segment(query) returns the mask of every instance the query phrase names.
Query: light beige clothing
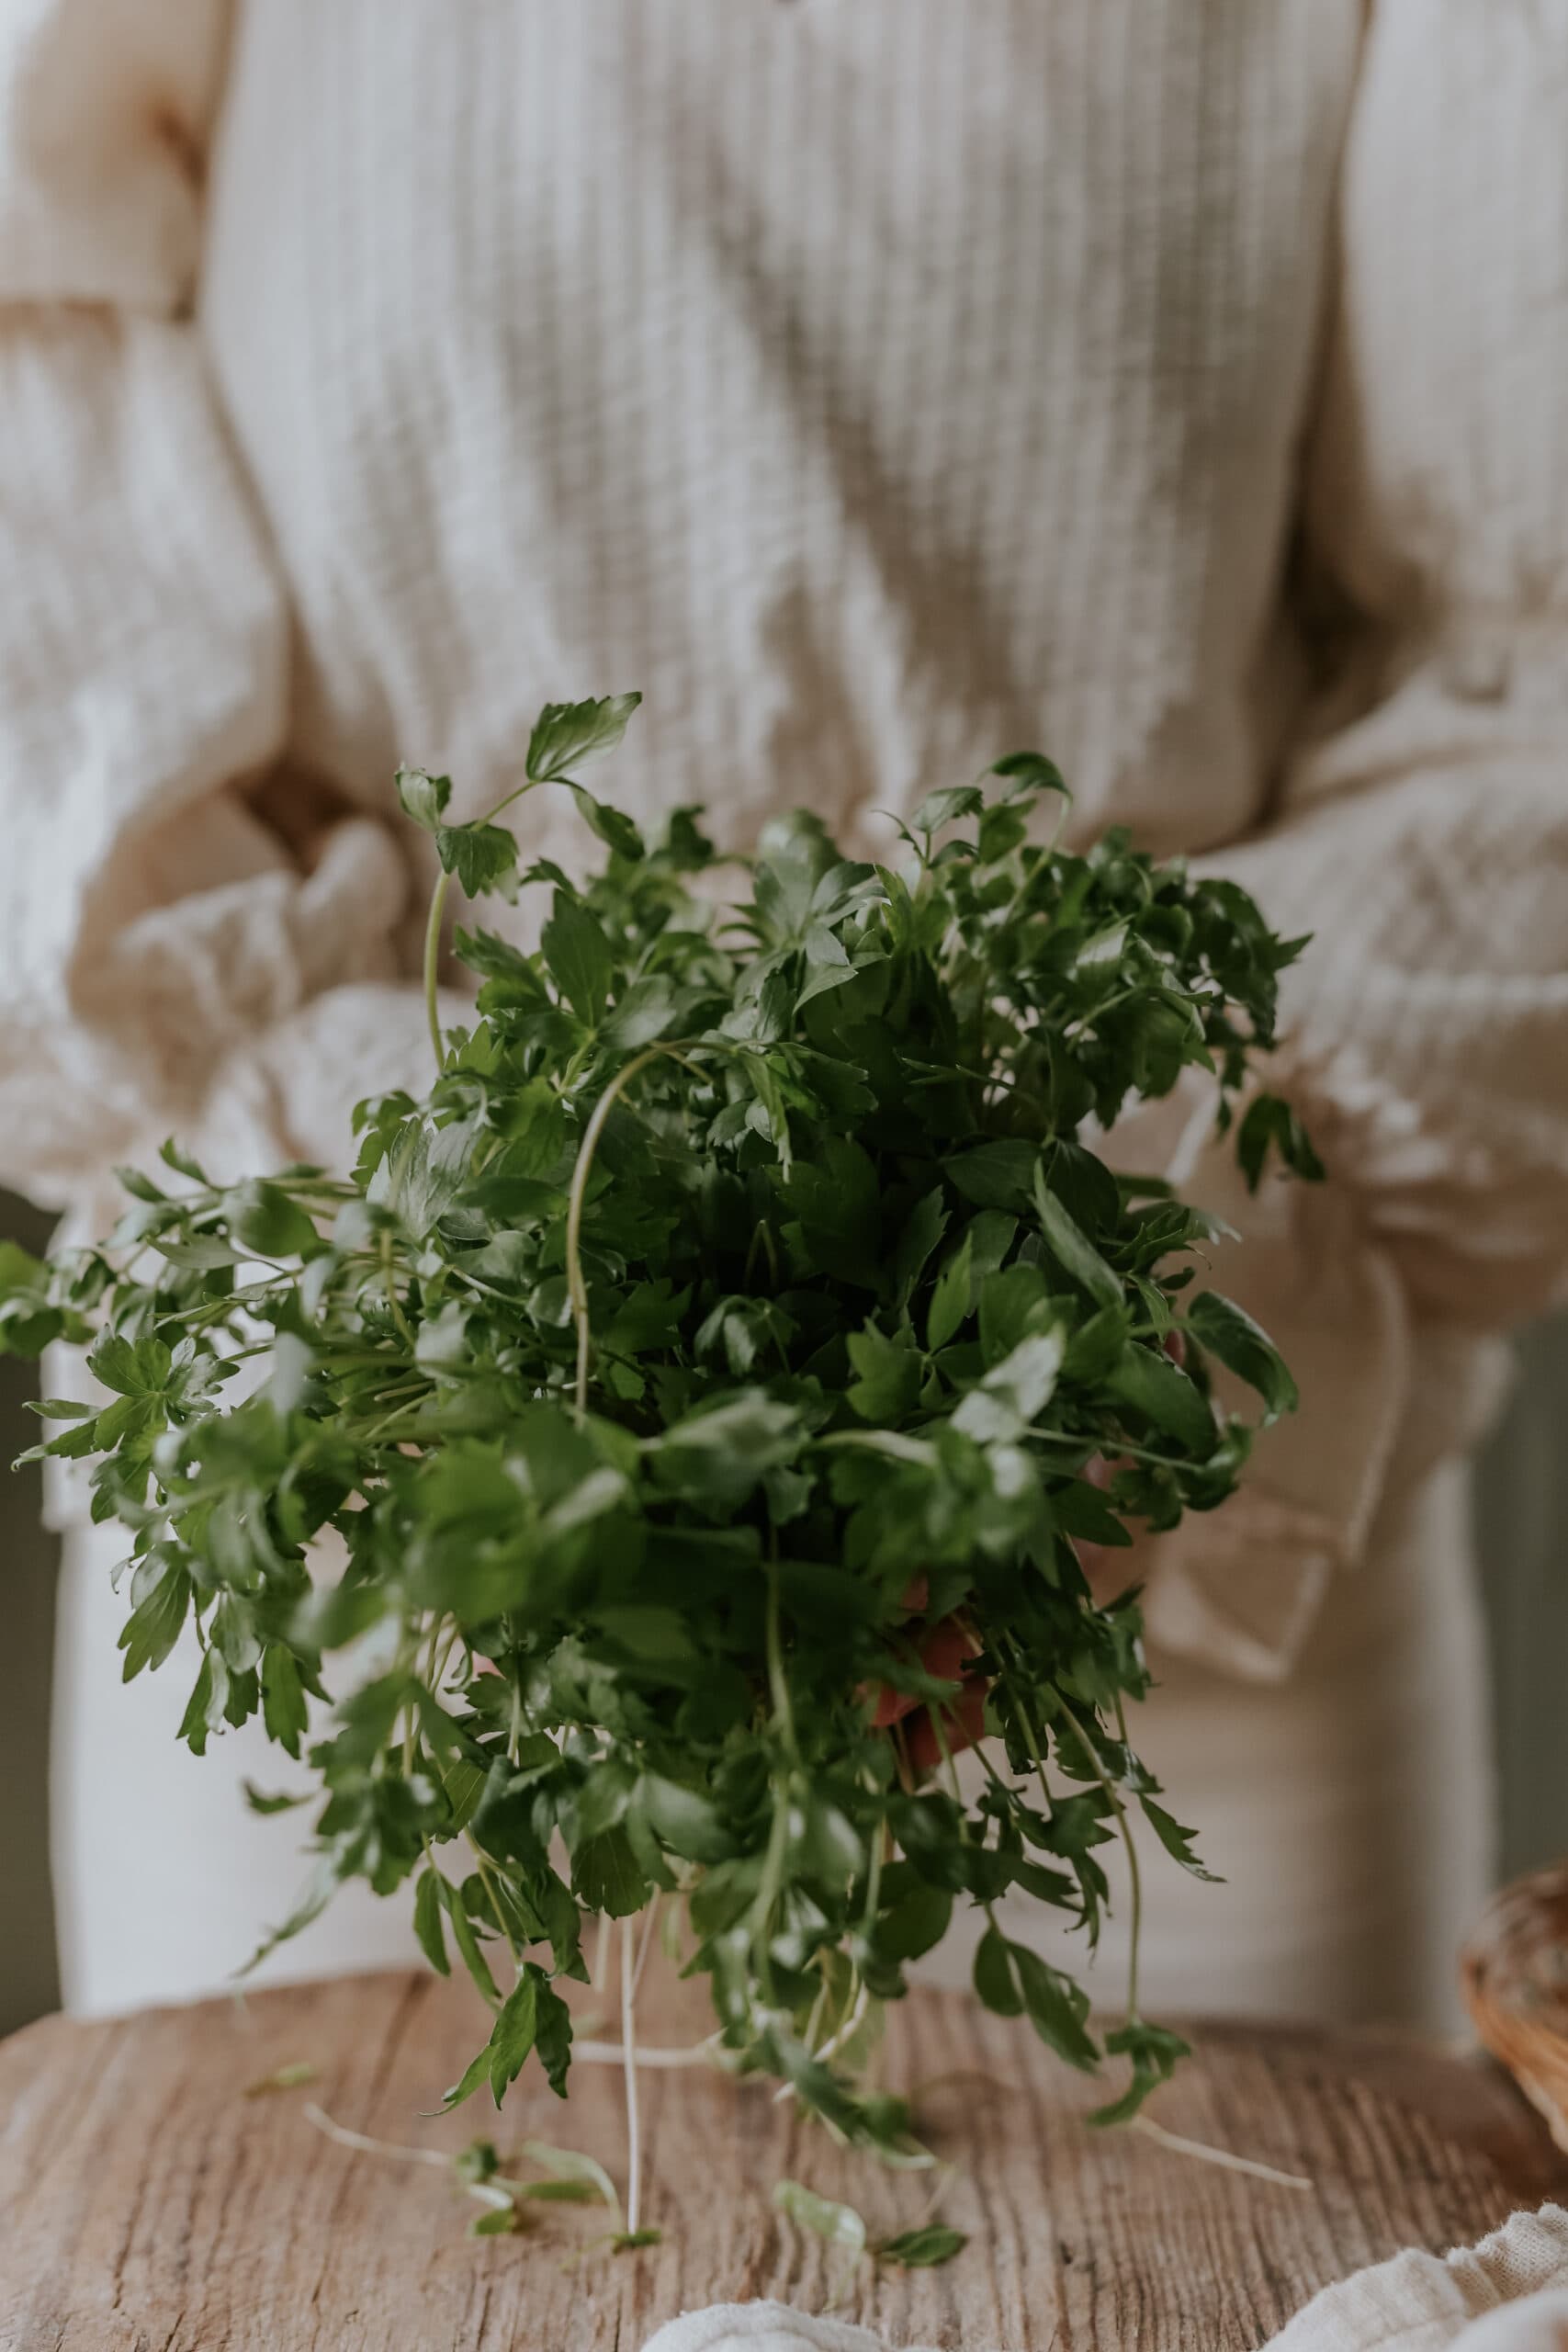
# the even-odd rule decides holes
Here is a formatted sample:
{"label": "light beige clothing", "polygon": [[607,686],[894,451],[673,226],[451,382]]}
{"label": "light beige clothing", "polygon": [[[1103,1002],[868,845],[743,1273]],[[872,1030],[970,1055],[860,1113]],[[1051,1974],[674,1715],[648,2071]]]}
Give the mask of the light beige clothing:
{"label": "light beige clothing", "polygon": [[[1495,1388],[1495,1329],[1561,1280],[1568,1222],[1568,0],[737,0],[412,1],[159,0],[0,0],[0,760],[10,848],[0,930],[0,1173],[84,1213],[105,1168],[179,1128],[218,1162],[341,1156],[344,1105],[389,1072],[418,1079],[424,1049],[410,971],[423,876],[389,797],[399,758],[450,769],[465,813],[509,785],[539,700],[639,684],[650,697],[610,786],[642,814],[704,798],[733,842],[784,801],[815,804],[855,849],[886,842],[885,812],[1025,742],[1050,748],[1076,785],[1077,839],[1113,822],[1245,879],[1279,922],[1320,934],[1287,993],[1294,1040],[1283,1071],[1329,1147],[1332,1189],[1272,1187],[1217,1269],[1306,1370],[1306,1409],[1262,1449],[1248,1494],[1164,1547],[1150,1607],[1167,1679],[1147,1736],[1182,1758],[1176,1805],[1240,1853],[1307,1755],[1381,1746],[1380,1722],[1429,1722],[1412,1775],[1456,1821],[1431,1841],[1445,1920],[1481,1891],[1467,1824],[1484,1783],[1473,1650],[1451,1623],[1461,1537],[1421,1488],[1470,1442]],[[1316,1920],[1367,1871],[1363,1806],[1343,1799],[1337,1834],[1275,1870],[1273,1915]],[[1203,1193],[1231,1180],[1186,1105],[1157,1144]],[[136,1692],[109,1727],[63,1717],[62,1739],[130,1752]],[[64,1690],[111,1603],[67,1609]],[[530,841],[561,854],[567,823],[532,802]],[[1406,1704],[1443,1658],[1449,1705]],[[1298,524],[1314,603],[1286,585]],[[1259,1946],[1255,2006],[1280,1981]]]}

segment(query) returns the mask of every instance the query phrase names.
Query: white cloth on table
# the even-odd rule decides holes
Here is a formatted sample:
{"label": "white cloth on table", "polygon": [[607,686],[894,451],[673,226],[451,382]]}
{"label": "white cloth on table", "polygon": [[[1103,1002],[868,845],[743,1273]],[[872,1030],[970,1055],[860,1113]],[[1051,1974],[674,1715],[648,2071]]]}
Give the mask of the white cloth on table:
{"label": "white cloth on table", "polygon": [[[1522,2212],[1472,2248],[1458,2249],[1442,2257],[1412,2248],[1322,2290],[1272,2340],[1266,2352],[1382,2352],[1396,2345],[1401,2352],[1568,2352],[1568,2211],[1551,2204],[1535,2212]],[[869,2331],[833,2317],[800,2313],[774,2301],[711,2306],[670,2322],[644,2345],[644,2352],[921,2352],[921,2347],[894,2347]]]}

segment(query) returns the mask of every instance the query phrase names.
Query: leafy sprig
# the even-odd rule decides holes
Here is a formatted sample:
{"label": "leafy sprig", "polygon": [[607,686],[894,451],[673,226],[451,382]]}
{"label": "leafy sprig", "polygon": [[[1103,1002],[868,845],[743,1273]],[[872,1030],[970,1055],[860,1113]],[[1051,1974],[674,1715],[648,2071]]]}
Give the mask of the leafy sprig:
{"label": "leafy sprig", "polygon": [[[437,1073],[428,1092],[362,1102],[352,1176],[301,1166],[222,1186],[172,1144],[162,1178],[127,1171],[128,1210],[106,1243],[40,1265],[8,1247],[0,1261],[0,1333],[17,1351],[83,1340],[104,1403],[46,1400],[44,1454],[92,1462],[93,1514],[128,1531],[127,1679],[195,1640],[199,1665],[180,1732],[193,1749],[258,1713],[315,1804],[312,1879],[269,1943],[301,1930],[348,1878],[412,1895],[415,1931],[434,1968],[466,1968],[495,2014],[490,2039],[448,2097],[503,2092],[531,2058],[565,2092],[584,1914],[626,1920],[660,1896],[673,1904],[734,2066],[777,2076],[845,2140],[908,2156],[908,2115],[859,2078],[881,2011],[963,1905],[982,1912],[976,1989],[1078,2068],[1131,2060],[1120,2118],[1171,2070],[1182,2046],[1137,2013],[1101,2044],[1081,1986],[1039,1955],[998,1906],[1021,1894],[1096,1935],[1108,1894],[1100,1852],[1140,1819],[1179,1864],[1199,1864],[1126,1737],[1124,1705],[1147,1689],[1135,1598],[1096,1606],[1077,1553],[1221,1504],[1237,1484],[1253,1430],[1215,1396],[1213,1364],[1252,1386],[1263,1422],[1294,1405],[1291,1377],[1263,1331],[1194,1277],[1214,1226],[1160,1182],[1116,1175],[1085,1139],[1195,1067],[1213,1073],[1222,1120],[1274,1038],[1278,974],[1294,956],[1240,889],[1140,855],[1119,832],[1079,854],[1036,836],[1066,789],[1051,763],[1024,754],[916,809],[894,863],[849,860],[808,814],[766,828],[739,904],[716,916],[692,883],[715,859],[695,809],[677,809],[654,840],[579,783],[577,767],[620,739],[635,695],[546,710],[516,789],[473,823],[450,824],[447,779],[403,770],[399,795],[440,858],[425,965]],[[882,1684],[922,1701],[940,1742],[962,1692],[923,1663],[925,1626],[956,1616],[988,1697],[982,1778],[919,1783],[870,1705]],[[481,928],[455,934],[479,984],[473,1023],[442,1032],[435,1005],[451,882],[469,895],[551,892],[536,952]],[[506,808],[543,787],[568,790],[606,854],[591,881],[519,860]],[[1255,1093],[1238,1133],[1253,1177],[1270,1146],[1311,1173],[1311,1148],[1286,1106]]]}

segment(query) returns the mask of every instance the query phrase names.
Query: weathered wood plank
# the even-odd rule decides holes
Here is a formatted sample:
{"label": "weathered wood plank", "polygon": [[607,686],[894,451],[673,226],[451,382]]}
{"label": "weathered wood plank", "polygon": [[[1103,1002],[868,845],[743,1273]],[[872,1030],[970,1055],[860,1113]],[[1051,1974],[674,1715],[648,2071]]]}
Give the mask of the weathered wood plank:
{"label": "weathered wood plank", "polygon": [[[1080,2121],[1092,2092],[1047,2058],[1029,2034],[953,1996],[919,1993],[895,2017],[888,2079],[918,2086],[927,2135],[956,2171],[942,2198],[942,2214],[975,2234],[960,2259],[935,2272],[855,2271],[772,2211],[769,2191],[781,2174],[857,2202],[877,2232],[917,2219],[930,2185],[843,2154],[762,2088],[693,2071],[644,2074],[650,2210],[665,2242],[637,2255],[579,2250],[602,2224],[590,2209],[550,2208],[525,2238],[468,2239],[468,2206],[436,2169],[345,2152],[311,2127],[302,2108],[313,2097],[342,2123],[388,2140],[451,2151],[485,2133],[503,2147],[532,2133],[590,2150],[620,2174],[620,2077],[611,2066],[578,2069],[570,2111],[526,2076],[498,2123],[487,2102],[429,2115],[485,2028],[468,1988],[396,1974],[347,1980],[97,2025],[46,2020],[0,2048],[0,2341],[6,2352],[381,2352],[401,2346],[482,2352],[632,2352],[662,2319],[705,2301],[769,2295],[814,2310],[827,2302],[903,2342],[941,2346],[1218,2352],[1257,2346],[1321,2283],[1412,2242],[1436,2248],[1483,2231],[1560,2181],[1560,2162],[1521,2102],[1482,2069],[1397,2039],[1215,2027],[1156,2109],[1166,2127],[1310,2177],[1308,2194],[1187,2161],[1141,2135],[1093,2133]],[[645,2000],[650,2041],[681,2039],[694,2023],[686,1990],[660,1984]],[[310,2089],[245,2100],[237,2086],[302,2059],[320,2070]]]}

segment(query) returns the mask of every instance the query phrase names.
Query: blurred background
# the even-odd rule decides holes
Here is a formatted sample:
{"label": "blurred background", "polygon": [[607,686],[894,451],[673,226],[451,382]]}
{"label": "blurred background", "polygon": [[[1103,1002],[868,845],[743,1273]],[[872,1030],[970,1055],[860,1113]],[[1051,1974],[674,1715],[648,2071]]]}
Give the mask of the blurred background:
{"label": "blurred background", "polygon": [[[1568,1657],[1568,1316],[1528,1329],[1516,1343],[1520,1373],[1511,1404],[1477,1467],[1472,1503],[1490,1634],[1502,1812],[1498,1864],[1500,1878],[1559,1858],[1568,1847],[1568,1707],[1562,1702],[1562,1661]],[[55,1547],[41,1521],[40,1482],[36,1465],[8,1476],[0,1487],[0,1557],[6,1565],[6,1637],[0,1650],[0,2032],[8,2031],[57,2005],[48,1852],[48,1693],[52,1640]],[[24,1403],[37,1389],[37,1366],[0,1357],[0,1451],[6,1464],[37,1438],[39,1426]],[[17,1199],[0,1195],[0,1228],[37,1253],[47,1240],[51,1221]]]}

